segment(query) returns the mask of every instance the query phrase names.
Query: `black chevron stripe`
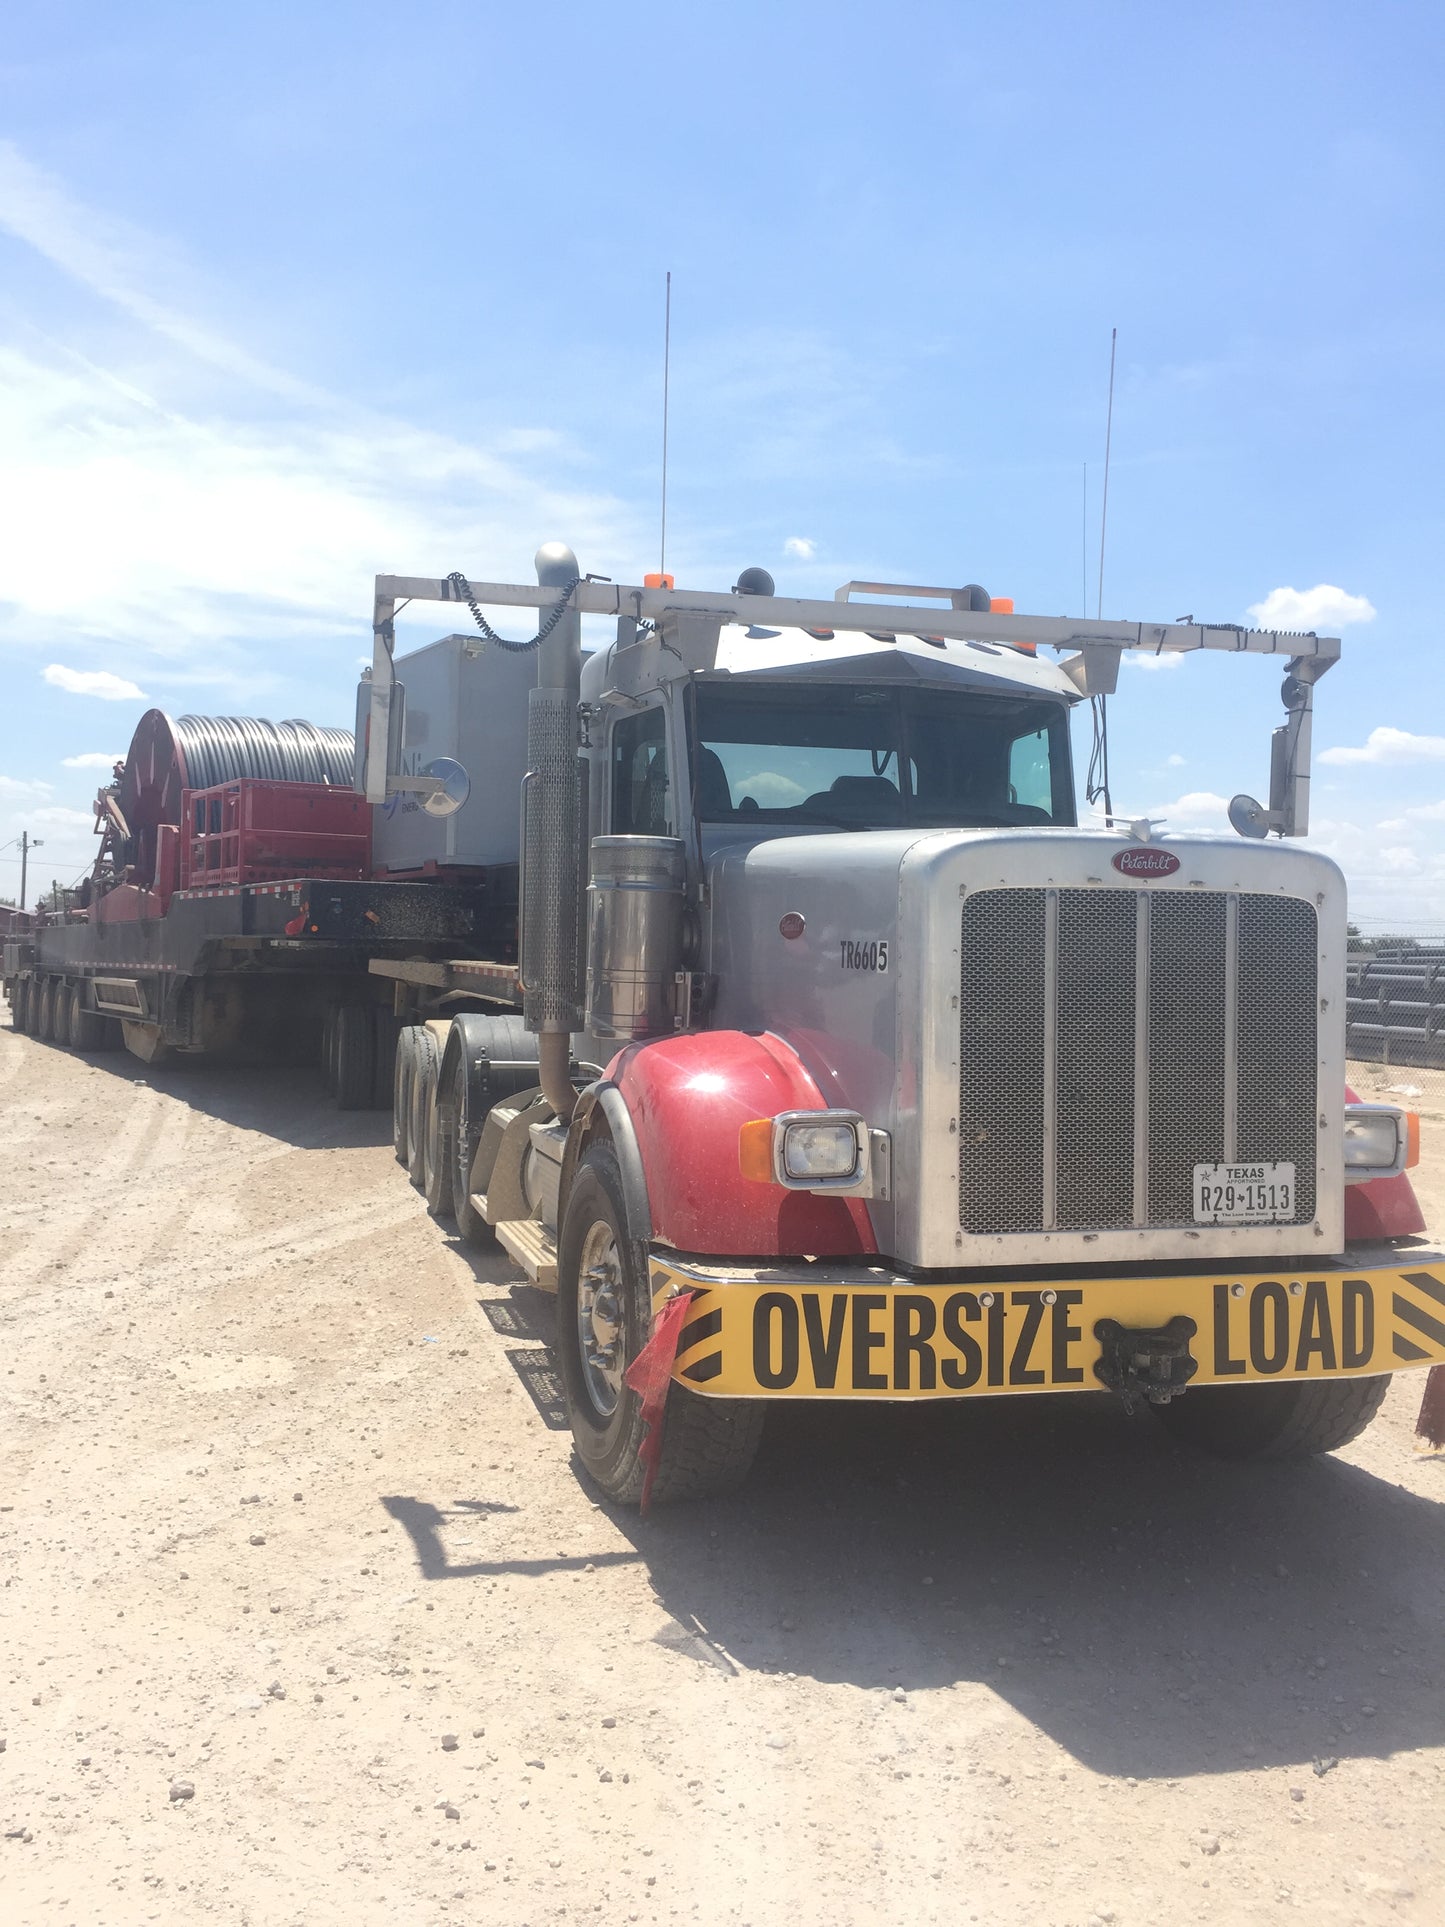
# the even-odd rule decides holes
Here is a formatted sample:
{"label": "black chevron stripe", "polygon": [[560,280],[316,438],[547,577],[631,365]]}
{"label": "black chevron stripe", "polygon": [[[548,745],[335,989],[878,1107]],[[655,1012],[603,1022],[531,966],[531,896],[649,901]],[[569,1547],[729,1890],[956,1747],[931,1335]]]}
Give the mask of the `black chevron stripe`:
{"label": "black chevron stripe", "polygon": [[1402,1281],[1434,1299],[1445,1307],[1445,1283],[1428,1272],[1402,1273]]}
{"label": "black chevron stripe", "polygon": [[720,1306],[696,1316],[684,1325],[678,1345],[679,1353],[685,1352],[699,1342],[718,1335],[722,1330],[723,1314]]}
{"label": "black chevron stripe", "polygon": [[1445,1349],[1445,1325],[1396,1292],[1393,1296],[1393,1308],[1396,1318],[1405,1322],[1437,1346]]}
{"label": "black chevron stripe", "polygon": [[714,1378],[720,1374],[723,1368],[722,1352],[718,1351],[705,1357],[684,1369],[682,1376],[689,1380],[700,1383]]}

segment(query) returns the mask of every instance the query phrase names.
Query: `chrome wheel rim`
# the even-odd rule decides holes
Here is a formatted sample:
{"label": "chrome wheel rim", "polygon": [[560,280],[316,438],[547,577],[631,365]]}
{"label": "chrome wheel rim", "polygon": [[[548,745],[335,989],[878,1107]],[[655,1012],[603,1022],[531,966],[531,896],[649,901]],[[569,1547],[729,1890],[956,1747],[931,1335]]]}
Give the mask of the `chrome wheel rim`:
{"label": "chrome wheel rim", "polygon": [[623,1272],[621,1255],[612,1228],[601,1220],[590,1228],[580,1254],[577,1306],[578,1347],[584,1383],[590,1403],[602,1418],[611,1418],[622,1398],[625,1357],[623,1318]]}

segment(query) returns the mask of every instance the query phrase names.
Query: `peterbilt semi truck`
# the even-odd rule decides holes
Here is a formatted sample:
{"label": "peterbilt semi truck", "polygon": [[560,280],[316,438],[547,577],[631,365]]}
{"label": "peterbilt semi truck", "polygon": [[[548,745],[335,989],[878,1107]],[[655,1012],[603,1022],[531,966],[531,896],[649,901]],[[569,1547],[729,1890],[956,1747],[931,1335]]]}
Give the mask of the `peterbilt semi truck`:
{"label": "peterbilt semi truck", "polygon": [[[1106,1389],[1202,1449],[1245,1459],[1326,1452],[1354,1438],[1379,1408],[1391,1373],[1445,1361],[1445,1260],[1428,1250],[1405,1169],[1418,1152],[1415,1121],[1345,1089],[1345,883],[1332,861],[1288,843],[1306,832],[1313,686],[1339,655],[1336,639],[1217,626],[1027,618],[981,590],[851,582],[830,602],[779,598],[764,571],[747,571],[728,593],[681,592],[663,575],[631,588],[581,574],[568,549],[539,550],[537,585],[378,577],[372,667],[359,702],[358,783],[375,809],[412,812],[449,786],[519,835],[520,955],[370,957],[400,1023],[393,1106],[396,1149],[432,1208],[478,1245],[499,1244],[537,1285],[556,1291],[559,1364],[580,1464],[613,1499],[683,1498],[723,1489],[746,1472],[772,1400],[929,1399]],[[1267,805],[1237,796],[1231,837],[1181,835],[1147,820],[1078,821],[1069,712],[1108,695],[1129,650],[1274,655],[1286,666]],[[440,715],[420,716],[395,653],[396,608],[423,600],[469,604],[479,627],[467,673],[510,675],[499,754],[454,774],[468,744],[422,770]],[[530,645],[498,636],[483,608],[540,614]],[[521,703],[513,665],[531,646],[537,673]],[[616,625],[584,659],[582,616]]]}

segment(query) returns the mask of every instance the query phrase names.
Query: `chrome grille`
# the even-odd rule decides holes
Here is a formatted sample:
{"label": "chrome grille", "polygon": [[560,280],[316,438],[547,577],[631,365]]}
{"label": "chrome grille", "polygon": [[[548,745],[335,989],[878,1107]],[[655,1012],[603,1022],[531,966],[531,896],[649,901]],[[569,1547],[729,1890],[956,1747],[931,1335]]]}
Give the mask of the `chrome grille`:
{"label": "chrome grille", "polygon": [[1192,1226],[1194,1164],[1223,1161],[1294,1162],[1297,1174],[1297,1224],[1314,1218],[1317,918],[1310,903],[1259,894],[1063,889],[981,890],[964,901],[961,932],[960,1225],[972,1234]]}
{"label": "chrome grille", "polygon": [[1227,1156],[1224,1123],[1226,1068],[1229,1055],[1226,1028],[1226,899],[1221,895],[1140,893],[1138,912],[1148,926],[1148,1055],[1147,1212],[1139,1222],[1167,1225],[1193,1223],[1193,1164],[1222,1161]]}

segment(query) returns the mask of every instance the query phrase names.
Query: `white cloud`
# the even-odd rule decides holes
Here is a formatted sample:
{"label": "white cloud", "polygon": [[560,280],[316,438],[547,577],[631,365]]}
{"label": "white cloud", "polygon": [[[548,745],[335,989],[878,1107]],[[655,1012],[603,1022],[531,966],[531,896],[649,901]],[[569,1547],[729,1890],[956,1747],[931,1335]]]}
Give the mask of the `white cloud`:
{"label": "white cloud", "polygon": [[1372,729],[1363,746],[1336,746],[1320,752],[1319,761],[1325,764],[1355,764],[1398,765],[1424,762],[1445,761],[1445,737],[1418,734],[1388,726],[1380,726]]}
{"label": "white cloud", "polygon": [[1183,756],[1177,753],[1173,753],[1166,760],[1166,767],[1184,767],[1186,759]]}
{"label": "white cloud", "polygon": [[144,700],[143,692],[135,683],[105,670],[84,671],[53,663],[44,668],[43,676],[47,683],[71,693],[95,697],[109,701]]}
{"label": "white cloud", "polygon": [[44,781],[21,779],[0,775],[0,797],[17,797],[48,794],[52,786]]}
{"label": "white cloud", "polygon": [[1331,584],[1318,584],[1304,592],[1287,585],[1273,589],[1259,602],[1249,606],[1247,613],[1264,629],[1333,633],[1336,629],[1373,620],[1377,612],[1366,597],[1352,594]]}
{"label": "white cloud", "polygon": [[812,539],[794,536],[788,538],[784,544],[784,554],[789,557],[801,560],[811,560],[816,552],[816,544]]}
{"label": "white cloud", "polygon": [[1153,820],[1163,819],[1168,829],[1228,829],[1228,799],[1208,791],[1187,792],[1172,801],[1152,804],[1146,813]]}
{"label": "white cloud", "polygon": [[201,361],[292,401],[315,400],[315,391],[269,366],[150,294],[142,283],[167,274],[160,250],[148,237],[73,201],[58,182],[28,161],[12,143],[0,140],[0,226],[28,244],[61,271]]}
{"label": "white cloud", "polygon": [[641,565],[640,524],[614,497],[564,479],[585,472],[584,455],[545,424],[483,423],[454,438],[294,381],[187,314],[186,270],[152,240],[84,208],[11,146],[0,142],[0,224],[139,327],[107,327],[107,367],[72,347],[84,308],[68,303],[63,343],[34,327],[0,338],[0,526],[6,530],[7,639],[29,651],[92,650],[102,637],[166,684],[220,687],[242,702],[276,679],[279,653],[322,652],[330,640],[367,635],[372,577],[381,568],[440,574],[459,564],[482,576],[528,578],[538,535],[564,534],[587,560],[605,555],[611,569]]}
{"label": "white cloud", "polygon": [[112,754],[105,752],[88,752],[62,758],[62,767],[74,769],[103,769],[109,771],[117,761],[121,760],[121,753]]}
{"label": "white cloud", "polygon": [[790,808],[804,801],[808,792],[792,779],[781,773],[766,771],[757,771],[740,775],[731,780],[734,797],[740,799],[745,795],[751,796],[762,808]]}
{"label": "white cloud", "polygon": [[1180,669],[1186,660],[1186,653],[1181,651],[1150,653],[1134,650],[1126,650],[1123,659],[1128,666],[1149,671],[1172,671]]}
{"label": "white cloud", "polygon": [[27,821],[33,825],[58,831],[89,832],[94,831],[94,815],[92,811],[83,811],[59,805],[51,805],[27,812]]}
{"label": "white cloud", "polygon": [[[1371,826],[1357,818],[1315,818],[1307,844],[1334,859],[1346,873],[1351,915],[1423,934],[1445,931],[1445,846],[1434,824],[1445,819],[1445,810],[1433,819],[1423,814],[1431,806],[1422,806],[1422,813],[1407,822],[1408,812],[1386,823]],[[1382,831],[1393,840],[1382,841]]]}
{"label": "white cloud", "polygon": [[1445,823],[1445,800],[1435,803],[1407,808],[1399,816],[1379,821],[1376,826],[1380,830],[1390,832],[1410,831],[1413,824]]}

